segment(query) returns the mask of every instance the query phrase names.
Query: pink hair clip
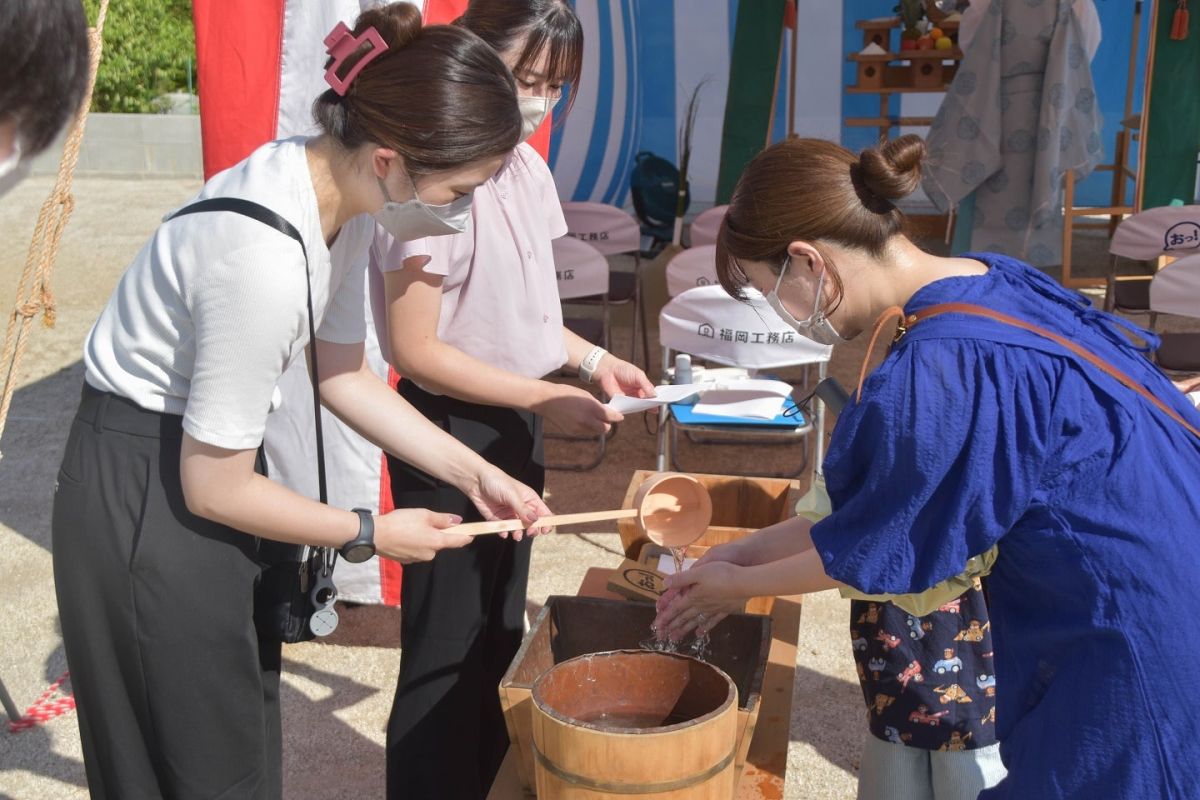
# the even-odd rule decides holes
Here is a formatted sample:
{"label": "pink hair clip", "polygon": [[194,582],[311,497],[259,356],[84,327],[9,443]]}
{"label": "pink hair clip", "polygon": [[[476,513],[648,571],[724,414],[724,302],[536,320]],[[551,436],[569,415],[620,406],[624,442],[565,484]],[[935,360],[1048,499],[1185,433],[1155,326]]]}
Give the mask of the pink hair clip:
{"label": "pink hair clip", "polygon": [[[352,81],[369,63],[389,48],[382,37],[374,27],[369,27],[356,38],[344,22],[339,22],[324,39],[326,51],[334,60],[325,73],[325,80],[339,96],[345,96]],[[365,42],[369,42],[372,46],[349,71],[344,77],[339,78],[337,72],[345,62]]]}

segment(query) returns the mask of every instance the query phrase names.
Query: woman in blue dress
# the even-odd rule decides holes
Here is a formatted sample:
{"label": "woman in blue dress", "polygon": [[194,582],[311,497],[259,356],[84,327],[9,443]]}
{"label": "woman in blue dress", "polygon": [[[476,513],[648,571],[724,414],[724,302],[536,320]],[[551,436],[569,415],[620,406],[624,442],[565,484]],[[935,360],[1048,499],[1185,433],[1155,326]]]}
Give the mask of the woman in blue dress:
{"label": "woman in blue dress", "polygon": [[868,594],[918,593],[955,576],[997,546],[988,584],[997,696],[996,730],[1008,776],[981,799],[1195,798],[1190,765],[1200,761],[1200,707],[1193,687],[1200,628],[1184,621],[1167,631],[1200,592],[1200,413],[1146,357],[1157,338],[1107,314],[1023,263],[996,253],[942,259],[923,252],[903,234],[903,217],[893,204],[918,186],[925,146],[909,135],[857,156],[833,143],[795,138],[770,147],[751,162],[738,184],[718,242],[718,270],[726,289],[758,288],[779,315],[816,341],[835,344],[899,318],[896,338],[884,361],[862,382],[839,419],[823,469],[834,511],[818,524],[797,518],[711,552],[700,580],[683,573],[671,582],[681,593],[659,616],[676,630],[712,625],[736,606],[731,596],[817,564],[830,578]]}

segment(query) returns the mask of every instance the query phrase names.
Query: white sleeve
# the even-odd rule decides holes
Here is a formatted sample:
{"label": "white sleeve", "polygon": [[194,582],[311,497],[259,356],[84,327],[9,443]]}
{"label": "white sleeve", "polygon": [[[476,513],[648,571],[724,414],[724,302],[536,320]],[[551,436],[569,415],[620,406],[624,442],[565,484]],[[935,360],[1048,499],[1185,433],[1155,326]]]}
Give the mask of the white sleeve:
{"label": "white sleeve", "polygon": [[297,341],[307,337],[305,265],[290,239],[285,248],[257,242],[232,252],[204,267],[187,299],[195,334],[195,362],[182,423],[185,431],[200,442],[232,450],[254,449],[261,443],[274,389]]}
{"label": "white sleeve", "polygon": [[339,286],[334,289],[324,316],[317,330],[317,337],[325,341],[337,344],[354,344],[364,341],[366,336],[366,323],[364,305],[366,286],[365,282],[367,259],[364,254],[350,269]]}

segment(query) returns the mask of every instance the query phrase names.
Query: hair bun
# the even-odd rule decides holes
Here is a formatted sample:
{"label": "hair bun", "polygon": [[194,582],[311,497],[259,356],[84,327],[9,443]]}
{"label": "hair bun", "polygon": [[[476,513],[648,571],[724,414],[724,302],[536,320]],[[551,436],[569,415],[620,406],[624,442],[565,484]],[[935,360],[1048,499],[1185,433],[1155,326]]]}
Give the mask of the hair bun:
{"label": "hair bun", "polygon": [[374,27],[383,39],[390,50],[401,49],[417,37],[422,29],[422,20],[421,13],[414,4],[406,2],[395,2],[387,5],[366,10],[359,15],[354,26],[355,36],[359,35],[369,27]]}
{"label": "hair bun", "polygon": [[921,137],[909,134],[887,142],[878,148],[865,149],[859,156],[858,169],[864,189],[876,198],[889,203],[907,196],[917,189],[921,180],[921,169],[925,154],[925,144]]}

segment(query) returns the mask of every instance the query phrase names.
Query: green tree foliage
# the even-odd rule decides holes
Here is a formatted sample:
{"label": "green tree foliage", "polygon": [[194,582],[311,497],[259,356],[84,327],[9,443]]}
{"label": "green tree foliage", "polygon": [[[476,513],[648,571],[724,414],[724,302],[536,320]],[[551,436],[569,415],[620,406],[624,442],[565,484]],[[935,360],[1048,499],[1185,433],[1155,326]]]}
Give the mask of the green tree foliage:
{"label": "green tree foliage", "polygon": [[[111,0],[105,24],[103,49],[91,110],[101,112],[147,113],[157,111],[153,99],[165,93],[187,90],[189,62],[195,64],[195,45],[191,0]],[[101,0],[82,0],[91,24],[95,22]]]}

